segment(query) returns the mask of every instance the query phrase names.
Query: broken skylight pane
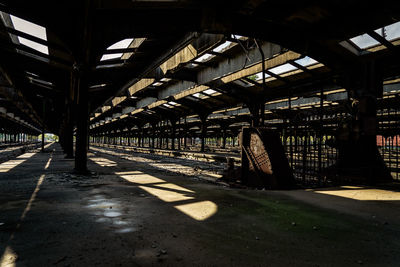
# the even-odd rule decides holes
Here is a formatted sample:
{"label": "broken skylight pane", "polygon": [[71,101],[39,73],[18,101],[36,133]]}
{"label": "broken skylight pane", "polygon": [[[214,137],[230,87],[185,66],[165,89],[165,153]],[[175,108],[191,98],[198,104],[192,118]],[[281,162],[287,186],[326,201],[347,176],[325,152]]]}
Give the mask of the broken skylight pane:
{"label": "broken skylight pane", "polygon": [[[254,74],[247,77],[248,78],[252,80],[257,81],[262,80],[263,76],[262,78],[262,72],[261,72]],[[270,76],[269,74],[265,73],[265,78],[269,78]]]}
{"label": "broken skylight pane", "polygon": [[277,75],[282,74],[287,72],[292,71],[297,69],[298,68],[294,66],[289,63],[285,63],[285,64],[272,68],[267,71],[269,71]]}
{"label": "broken skylight pane", "polygon": [[196,94],[193,94],[191,95],[197,98],[200,98],[201,96],[201,94],[199,93],[194,93]]}
{"label": "broken skylight pane", "polygon": [[350,39],[350,41],[354,43],[355,45],[361,49],[364,49],[372,47],[380,44],[380,42],[379,42],[367,34],[363,34],[358,36],[357,36]]}
{"label": "broken skylight pane", "polygon": [[[41,39],[47,41],[47,37],[46,30],[44,27],[38,25],[17,17],[12,15],[10,15],[11,20],[13,24],[14,29],[25,33],[30,35]],[[48,55],[49,54],[47,46],[38,43],[19,36],[18,35],[18,40],[21,44],[29,47],[40,52]]]}
{"label": "broken skylight pane", "polygon": [[[122,40],[108,47],[107,50],[116,49],[127,49],[133,40],[133,38],[128,38],[123,40]],[[99,60],[101,61],[113,59],[120,58],[122,57],[123,53],[118,53],[114,54],[109,54],[103,55],[101,59]]]}
{"label": "broken skylight pane", "polygon": [[312,58],[311,58],[307,56],[304,57],[300,59],[296,60],[295,59],[295,63],[296,63],[300,65],[305,67],[318,63],[317,61]]}
{"label": "broken skylight pane", "polygon": [[198,58],[193,61],[197,62],[204,62],[208,61],[214,57],[215,57],[214,55],[206,53],[207,54],[205,54]]}

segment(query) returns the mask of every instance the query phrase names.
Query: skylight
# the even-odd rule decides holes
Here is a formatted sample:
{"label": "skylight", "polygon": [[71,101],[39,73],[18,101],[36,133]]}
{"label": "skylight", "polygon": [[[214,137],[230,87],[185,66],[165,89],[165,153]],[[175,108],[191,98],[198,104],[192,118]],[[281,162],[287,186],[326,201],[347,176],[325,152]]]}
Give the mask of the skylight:
{"label": "skylight", "polygon": [[[133,38],[128,38],[123,40],[122,40],[108,47],[107,50],[116,49],[125,49],[129,47],[133,40]],[[121,58],[123,54],[124,53],[116,53],[114,54],[107,54],[103,55],[100,61],[103,61],[113,59]]]}
{"label": "skylight", "polygon": [[102,83],[104,84],[99,84],[93,85],[89,87],[91,89],[104,87],[108,84]]}
{"label": "skylight", "polygon": [[208,95],[211,95],[217,92],[218,91],[216,91],[212,89],[208,89],[202,92],[206,94]]}
{"label": "skylight", "polygon": [[[258,81],[262,79],[262,72],[261,72],[248,76],[248,78],[253,79],[253,80]],[[269,74],[265,73],[265,78],[269,78],[270,76]]]}
{"label": "skylight", "polygon": [[289,63],[285,63],[285,64],[269,69],[268,71],[277,75],[291,71],[296,70],[297,68]]}
{"label": "skylight", "polygon": [[[12,15],[10,15],[11,20],[15,29],[30,35],[41,39],[47,41],[47,38],[46,29],[43,27],[33,23],[17,17]],[[21,44],[31,48],[40,52],[44,54],[49,54],[47,46],[38,43],[27,39],[22,37],[17,36],[18,40]]]}
{"label": "skylight", "polygon": [[156,82],[151,85],[156,86],[160,86],[164,84],[160,82]]}
{"label": "skylight", "polygon": [[198,58],[193,61],[197,62],[204,62],[208,61],[214,57],[215,57],[214,55],[206,53],[207,54],[205,54]]}
{"label": "skylight", "polygon": [[[396,22],[396,23],[391,24],[375,30],[375,32],[384,38],[389,41],[393,41],[400,38],[400,22]],[[354,44],[360,49],[368,49],[382,44],[377,40],[372,37],[369,34],[365,33],[360,35],[359,35],[350,39],[350,41]],[[342,41],[341,44],[343,43]]]}
{"label": "skylight", "polygon": [[218,46],[212,50],[213,52],[222,53],[230,48],[231,48],[231,46],[233,43],[229,41],[227,41],[222,44]]}
{"label": "skylight", "polygon": [[400,22],[396,22],[396,23],[391,24],[376,30],[374,31],[385,38],[386,40],[391,41],[400,38]]}
{"label": "skylight", "polygon": [[247,38],[247,37],[239,35],[235,35],[233,34],[232,33],[231,38],[241,40],[246,40]]}
{"label": "skylight", "polygon": [[197,98],[200,98],[201,96],[201,94],[199,93],[194,93],[196,94],[193,94],[191,95]]}
{"label": "skylight", "polygon": [[350,41],[354,43],[355,45],[361,49],[364,49],[372,47],[377,45],[380,44],[380,43],[369,35],[367,34],[364,34],[357,36],[350,39]]}
{"label": "skylight", "polygon": [[300,65],[305,67],[318,63],[317,61],[312,58],[311,58],[307,56],[304,57],[300,59],[296,60],[295,59],[295,63],[296,63]]}

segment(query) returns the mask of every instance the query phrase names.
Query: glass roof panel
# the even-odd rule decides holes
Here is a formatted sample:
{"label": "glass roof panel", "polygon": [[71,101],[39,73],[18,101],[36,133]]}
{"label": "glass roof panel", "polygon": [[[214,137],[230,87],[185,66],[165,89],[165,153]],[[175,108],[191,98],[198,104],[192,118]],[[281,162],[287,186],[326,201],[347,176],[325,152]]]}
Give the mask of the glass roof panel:
{"label": "glass roof panel", "polygon": [[[116,49],[123,49],[128,48],[131,43],[133,40],[133,38],[129,38],[122,40],[108,47],[107,50]],[[121,58],[123,54],[124,53],[118,53],[114,54],[109,54],[103,55],[101,59],[99,60],[101,61],[113,59]]]}
{"label": "glass roof panel", "polygon": [[400,38],[400,22],[396,22],[396,23],[391,24],[376,30],[374,31],[384,37],[385,37],[386,40],[391,41]]}
{"label": "glass roof panel", "polygon": [[296,63],[305,67],[318,63],[318,61],[314,60],[314,59],[307,56],[304,57],[300,59],[294,61],[296,62]]}
{"label": "glass roof panel", "polygon": [[358,36],[357,36],[350,39],[350,41],[354,43],[355,45],[361,49],[364,49],[372,47],[380,44],[380,42],[379,42],[367,34],[363,34]]}
{"label": "glass roof panel", "polygon": [[204,62],[208,61],[214,57],[215,57],[214,55],[206,53],[207,54],[205,54],[194,60],[196,62]]}
{"label": "glass roof panel", "polygon": [[202,92],[206,94],[208,95],[211,95],[217,92],[218,91],[216,91],[212,89],[208,89]]}
{"label": "glass roof panel", "polygon": [[12,15],[10,15],[11,20],[15,29],[19,31],[23,32],[41,39],[43,40],[47,40],[46,29],[43,27],[33,23],[20,18]]}
{"label": "glass roof panel", "polygon": [[269,71],[277,75],[291,71],[296,70],[297,68],[289,63],[285,63],[285,64],[272,68],[267,71]]}
{"label": "glass roof panel", "polygon": [[[261,80],[263,78],[262,76],[262,72],[258,72],[258,73],[251,75],[247,78],[249,78],[254,80],[257,81]],[[265,78],[269,78],[270,76],[269,74],[265,73]]]}
{"label": "glass roof panel", "polygon": [[[17,30],[33,36],[41,39],[47,41],[47,37],[46,30],[45,28],[39,25],[33,23],[12,15],[10,15],[11,20],[13,24],[13,27]],[[17,36],[18,40],[21,44],[48,55],[49,54],[47,46],[27,39],[22,37]]]}
{"label": "glass roof panel", "polygon": [[218,46],[212,50],[213,52],[222,53],[230,48],[231,48],[231,47],[233,43],[229,41],[227,41],[222,44]]}

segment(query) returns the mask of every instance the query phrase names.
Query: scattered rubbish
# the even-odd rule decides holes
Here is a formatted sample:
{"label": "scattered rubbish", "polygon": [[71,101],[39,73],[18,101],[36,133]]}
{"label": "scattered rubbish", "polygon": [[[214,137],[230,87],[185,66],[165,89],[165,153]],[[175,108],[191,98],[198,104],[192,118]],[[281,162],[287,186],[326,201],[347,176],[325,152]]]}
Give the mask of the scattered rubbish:
{"label": "scattered rubbish", "polygon": [[145,197],[145,194],[140,194],[140,197]]}
{"label": "scattered rubbish", "polygon": [[315,226],[313,226],[313,230],[317,230],[319,229]]}
{"label": "scattered rubbish", "polygon": [[292,222],[292,224],[291,222],[292,226],[296,226],[296,222]]}
{"label": "scattered rubbish", "polygon": [[154,244],[151,245],[152,248],[156,248],[157,246]]}
{"label": "scattered rubbish", "polygon": [[0,222],[0,226],[4,225],[5,223]]}
{"label": "scattered rubbish", "polygon": [[166,252],[168,251],[164,250],[159,251],[162,253],[160,254],[166,255],[168,253]]}
{"label": "scattered rubbish", "polygon": [[357,263],[359,264],[363,264],[363,261],[362,260],[358,260]]}
{"label": "scattered rubbish", "polygon": [[260,240],[260,239],[257,235],[255,238],[256,240]]}

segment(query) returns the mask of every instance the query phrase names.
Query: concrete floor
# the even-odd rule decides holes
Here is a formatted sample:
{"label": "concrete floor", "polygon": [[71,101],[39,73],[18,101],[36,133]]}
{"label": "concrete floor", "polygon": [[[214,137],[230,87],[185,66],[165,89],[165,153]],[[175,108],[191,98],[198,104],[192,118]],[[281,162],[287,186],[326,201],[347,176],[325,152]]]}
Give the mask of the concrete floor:
{"label": "concrete floor", "polygon": [[[14,160],[0,163],[0,266],[219,266],[398,266],[400,261],[400,193],[395,189],[381,189],[361,187],[345,187],[330,189],[282,191],[262,191],[227,188],[197,178],[197,163],[189,160],[177,160],[158,158],[138,154],[128,159],[92,151],[88,165],[95,174],[91,176],[72,175],[73,160],[64,159],[58,144],[49,145],[47,153],[27,153]],[[166,163],[171,167],[165,170]]]}

